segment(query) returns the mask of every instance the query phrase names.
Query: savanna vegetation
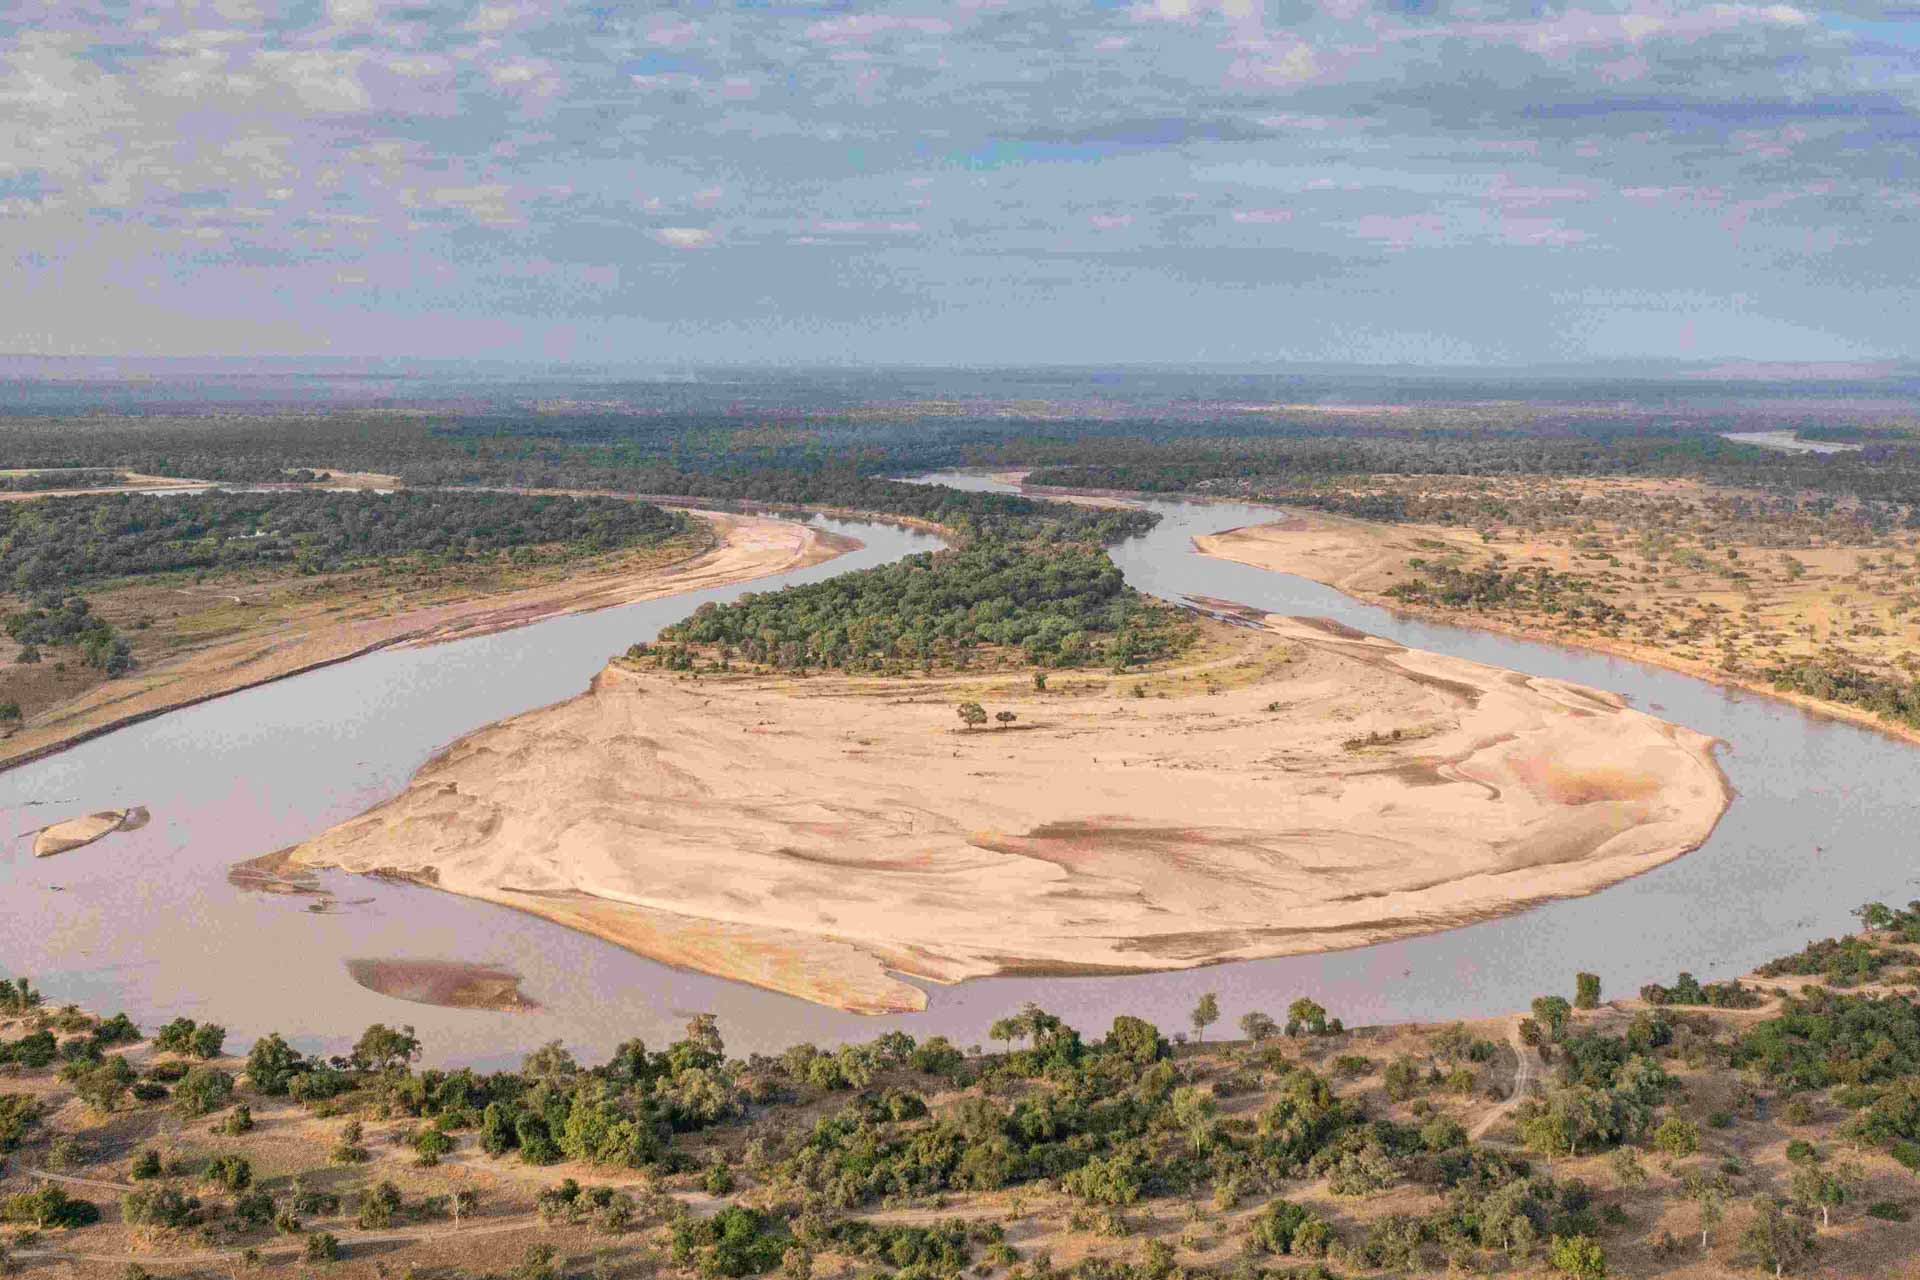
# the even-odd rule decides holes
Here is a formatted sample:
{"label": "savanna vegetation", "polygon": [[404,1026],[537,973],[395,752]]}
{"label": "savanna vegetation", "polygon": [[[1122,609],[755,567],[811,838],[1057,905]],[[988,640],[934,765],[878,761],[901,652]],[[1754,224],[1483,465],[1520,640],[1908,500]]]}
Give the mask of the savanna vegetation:
{"label": "savanna vegetation", "polygon": [[[373,1025],[340,1055],[314,1056],[269,1033],[236,1057],[222,1027],[179,1018],[143,1036],[130,1020],[49,1007],[25,979],[0,983],[0,1240],[22,1266],[65,1255],[224,1259],[289,1273],[375,1255],[457,1274],[855,1275],[1166,1280],[1170,1277],[1536,1275],[1576,1278],[1661,1275],[1693,1263],[1764,1274],[1887,1274],[1913,1256],[1911,1168],[1920,1161],[1920,1002],[1885,983],[1893,962],[1913,964],[1920,909],[1868,905],[1861,936],[1814,946],[1769,968],[1808,976],[1798,993],[1737,1001],[1693,998],[1705,988],[1684,975],[1650,1002],[1605,1003],[1597,974],[1535,1001],[1509,1048],[1498,1024],[1348,1030],[1312,999],[1240,1014],[1241,1041],[1201,1040],[1223,1013],[1211,994],[1194,1007],[1191,1040],[1122,1014],[1096,1039],[1031,1004],[992,1026],[993,1051],[889,1032],[869,1042],[731,1057],[711,1015],[659,1050],[632,1040],[595,1066],[550,1043],[511,1072],[419,1067],[424,1046],[407,1026]],[[1837,990],[1817,957],[1839,947],[1891,957]]]}

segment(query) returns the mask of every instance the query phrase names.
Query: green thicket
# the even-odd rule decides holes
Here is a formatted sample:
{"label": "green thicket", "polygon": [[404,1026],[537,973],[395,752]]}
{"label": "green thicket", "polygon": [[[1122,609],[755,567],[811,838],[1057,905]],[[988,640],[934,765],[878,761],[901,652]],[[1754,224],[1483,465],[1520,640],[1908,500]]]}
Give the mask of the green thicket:
{"label": "green thicket", "polygon": [[51,596],[28,608],[7,614],[4,625],[7,634],[22,646],[22,661],[38,661],[40,647],[72,646],[77,648],[83,661],[112,675],[126,671],[131,665],[129,645],[106,620],[94,614],[88,601],[81,596]]}
{"label": "green thicket", "polygon": [[1183,615],[1126,587],[1120,572],[1098,548],[975,540],[953,550],[912,555],[894,563],[776,592],[751,594],[731,605],[709,604],[659,634],[659,656],[669,667],[691,664],[690,646],[714,647],[752,663],[781,667],[879,671],[898,664],[967,666],[979,646],[1020,650],[1026,662],[1041,666],[1126,665],[1162,657],[1183,647],[1193,632]]}
{"label": "green thicket", "polygon": [[1920,681],[1901,677],[1883,676],[1858,668],[1837,657],[1819,657],[1778,664],[1761,673],[1775,688],[1860,708],[1883,718],[1920,728]]}

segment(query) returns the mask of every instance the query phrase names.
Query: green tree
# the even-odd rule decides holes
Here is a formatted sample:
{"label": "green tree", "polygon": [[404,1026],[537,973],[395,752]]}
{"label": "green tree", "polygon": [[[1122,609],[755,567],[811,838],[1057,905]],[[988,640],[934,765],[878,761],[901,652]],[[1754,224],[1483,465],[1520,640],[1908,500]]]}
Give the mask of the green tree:
{"label": "green tree", "polygon": [[1302,1034],[1321,1035],[1328,1031],[1327,1011],[1318,1003],[1307,997],[1299,997],[1290,1004],[1284,1034],[1291,1038]]}
{"label": "green tree", "polygon": [[1725,1190],[1717,1181],[1706,1179],[1690,1179],[1686,1188],[1686,1195],[1696,1202],[1701,1236],[1701,1249],[1704,1254],[1710,1247],[1712,1229],[1724,1218],[1725,1206]]}
{"label": "green tree", "polygon": [[716,1059],[724,1059],[725,1048],[715,1015],[711,1013],[698,1013],[686,1024],[686,1040],[699,1051]]}
{"label": "green tree", "polygon": [[74,1081],[74,1093],[97,1112],[111,1113],[124,1098],[135,1079],[135,1074],[125,1059],[114,1055],[100,1065],[84,1072]]}
{"label": "green tree", "polygon": [[1025,1038],[1029,1029],[1026,1021],[1020,1014],[1001,1018],[992,1023],[988,1032],[990,1038],[1002,1042],[1007,1052],[1011,1053],[1011,1045],[1014,1040]]}
{"label": "green tree", "polygon": [[246,1061],[246,1077],[252,1088],[268,1096],[282,1096],[286,1094],[290,1078],[305,1066],[303,1057],[288,1045],[278,1033],[271,1033],[252,1045]]}
{"label": "green tree", "polygon": [[994,719],[998,722],[1003,729],[1017,720],[1017,714],[1009,710],[1003,710],[994,714]]}
{"label": "green tree", "polygon": [[1250,1011],[1242,1016],[1239,1022],[1240,1028],[1247,1039],[1257,1045],[1276,1034],[1280,1028],[1273,1018],[1261,1011]]}
{"label": "green tree", "polygon": [[1549,1039],[1556,1042],[1561,1038],[1573,1008],[1565,998],[1551,995],[1537,998],[1532,1001],[1531,1010],[1536,1021],[1546,1032]]}
{"label": "green tree", "polygon": [[1819,1210],[1823,1227],[1831,1226],[1831,1211],[1852,1199],[1860,1183],[1859,1170],[1849,1163],[1830,1168],[1810,1162],[1798,1166],[1790,1178],[1790,1188],[1793,1200],[1807,1212]]}
{"label": "green tree", "polygon": [[228,1073],[217,1068],[203,1066],[194,1068],[176,1085],[174,1095],[176,1109],[183,1115],[190,1117],[206,1115],[226,1105],[233,1093],[233,1079]]}
{"label": "green tree", "polygon": [[1697,1124],[1676,1116],[1666,1119],[1653,1133],[1652,1138],[1655,1146],[1670,1157],[1681,1158],[1694,1154],[1699,1148],[1699,1130]]}
{"label": "green tree", "polygon": [[1167,1043],[1152,1023],[1130,1015],[1116,1015],[1105,1041],[1106,1048],[1130,1061],[1142,1064],[1152,1063],[1168,1056],[1169,1050]]}
{"label": "green tree", "polygon": [[1216,994],[1209,991],[1201,996],[1190,1014],[1190,1022],[1198,1039],[1203,1042],[1205,1030],[1219,1020],[1220,1012]]}
{"label": "green tree", "polygon": [[977,701],[962,701],[957,708],[957,714],[967,729],[971,730],[986,723],[989,715]]}
{"label": "green tree", "polygon": [[1599,1242],[1586,1235],[1552,1236],[1548,1253],[1548,1263],[1569,1280],[1604,1280],[1608,1273],[1604,1252]]}
{"label": "green tree", "polygon": [[1810,1224],[1786,1212],[1778,1200],[1770,1196],[1760,1196],[1755,1201],[1755,1213],[1741,1237],[1742,1244],[1753,1256],[1760,1267],[1771,1270],[1776,1277],[1782,1277],[1810,1257],[1815,1247],[1814,1233]]}
{"label": "green tree", "polygon": [[1576,1008],[1584,1010],[1596,1009],[1600,1004],[1601,984],[1599,976],[1588,972],[1578,972],[1576,976],[1576,995],[1574,1003]]}
{"label": "green tree", "polygon": [[419,1057],[422,1047],[411,1025],[393,1029],[381,1024],[373,1024],[366,1029],[351,1051],[350,1060],[353,1066],[362,1071],[385,1071],[403,1068]]}

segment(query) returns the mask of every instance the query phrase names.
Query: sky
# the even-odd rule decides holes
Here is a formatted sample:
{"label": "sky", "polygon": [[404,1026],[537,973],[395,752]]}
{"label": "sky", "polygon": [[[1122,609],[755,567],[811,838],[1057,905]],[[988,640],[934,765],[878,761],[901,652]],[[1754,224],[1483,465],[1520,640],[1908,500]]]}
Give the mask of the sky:
{"label": "sky", "polygon": [[569,3],[564,0],[0,0],[0,351],[37,354],[364,355],[654,363],[1086,364],[1326,361],[1431,364],[1517,364],[1629,358],[1847,360],[1920,356],[1920,4],[1659,3],[1648,0],[1189,0],[912,3]]}

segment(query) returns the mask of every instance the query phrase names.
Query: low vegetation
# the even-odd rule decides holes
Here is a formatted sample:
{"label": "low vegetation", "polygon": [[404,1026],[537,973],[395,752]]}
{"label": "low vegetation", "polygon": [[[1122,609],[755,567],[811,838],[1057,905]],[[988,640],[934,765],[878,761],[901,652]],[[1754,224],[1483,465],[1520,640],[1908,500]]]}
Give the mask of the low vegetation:
{"label": "low vegetation", "polygon": [[[1096,1041],[1032,1004],[993,1025],[994,1054],[890,1032],[868,1043],[732,1058],[708,1014],[659,1051],[633,1040],[595,1067],[550,1044],[507,1073],[416,1067],[423,1046],[408,1028],[374,1025],[344,1055],[319,1059],[270,1034],[233,1059],[221,1027],[180,1018],[156,1030],[144,1067],[121,1055],[137,1027],[46,1005],[24,979],[0,983],[11,1089],[0,1093],[0,1220],[15,1233],[11,1249],[165,1258],[215,1247],[274,1270],[353,1260],[378,1236],[451,1275],[498,1270],[509,1247],[515,1276],[653,1272],[702,1277],[865,1275],[1143,1280],[1269,1275],[1375,1277],[1507,1272],[1577,1278],[1663,1274],[1688,1257],[1755,1273],[1892,1274],[1910,1256],[1911,1178],[1920,1162],[1920,1004],[1846,965],[1837,991],[1822,978],[1835,948],[1910,959],[1920,909],[1869,905],[1865,932],[1774,963],[1814,981],[1767,1011],[1683,975],[1636,1006],[1603,1003],[1597,974],[1577,974],[1572,996],[1543,995],[1520,1026],[1538,1091],[1514,1096],[1515,1054],[1467,1025],[1350,1031],[1311,999],[1294,1000],[1284,1021],[1254,1009],[1239,1019],[1246,1041],[1198,1043],[1222,1012],[1210,994],[1192,1012],[1193,1043],[1123,1014]],[[116,1138],[120,1119],[149,1112],[173,1116],[159,1145]],[[532,1245],[460,1229],[475,1217],[539,1234]],[[66,1091],[86,1110],[55,1121]],[[79,1170],[87,1181],[71,1186],[41,1172]]]}

